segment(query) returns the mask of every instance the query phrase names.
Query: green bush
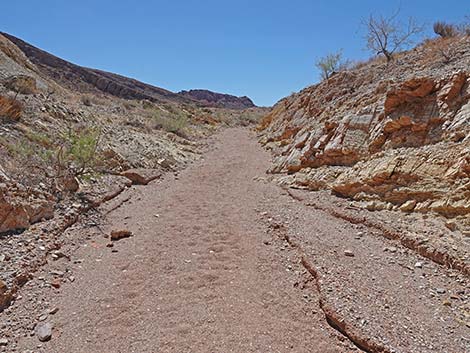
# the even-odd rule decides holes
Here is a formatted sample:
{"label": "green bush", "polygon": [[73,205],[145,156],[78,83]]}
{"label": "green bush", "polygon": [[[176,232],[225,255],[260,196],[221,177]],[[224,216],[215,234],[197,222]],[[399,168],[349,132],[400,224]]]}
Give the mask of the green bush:
{"label": "green bush", "polygon": [[187,116],[184,112],[176,110],[173,107],[172,111],[163,110],[159,108],[154,111],[153,116],[153,120],[155,124],[155,128],[164,130],[171,133],[184,137],[185,135],[185,131],[189,122],[189,120]]}
{"label": "green bush", "polygon": [[57,156],[58,163],[62,164],[62,167],[71,171],[76,177],[87,173],[97,165],[100,159],[99,159],[97,151],[101,132],[99,129],[87,128],[78,131],[70,130],[64,136],[64,142],[58,147]]}

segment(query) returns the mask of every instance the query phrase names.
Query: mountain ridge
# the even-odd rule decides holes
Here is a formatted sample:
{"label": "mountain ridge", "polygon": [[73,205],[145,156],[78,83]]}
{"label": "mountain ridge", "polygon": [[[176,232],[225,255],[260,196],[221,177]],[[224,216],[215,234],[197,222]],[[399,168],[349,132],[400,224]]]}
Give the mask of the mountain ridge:
{"label": "mountain ridge", "polygon": [[[70,89],[85,92],[100,91],[123,99],[144,99],[157,102],[174,101],[180,103],[194,103],[200,106],[235,109],[243,109],[256,107],[249,97],[237,97],[232,95],[197,89],[196,90],[182,91],[178,93],[118,74],[92,68],[84,67],[70,62],[52,54],[8,33],[0,32],[0,34],[17,46],[26,56],[29,60],[39,68],[41,72],[61,84],[66,86]],[[192,91],[205,92],[205,95],[193,94]]]}

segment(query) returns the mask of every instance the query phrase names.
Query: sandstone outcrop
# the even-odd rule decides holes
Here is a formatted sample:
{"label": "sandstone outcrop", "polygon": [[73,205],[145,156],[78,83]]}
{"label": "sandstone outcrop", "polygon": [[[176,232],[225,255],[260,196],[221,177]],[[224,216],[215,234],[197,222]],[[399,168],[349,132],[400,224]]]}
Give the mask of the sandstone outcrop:
{"label": "sandstone outcrop", "polygon": [[[402,53],[393,64],[388,65],[378,59],[371,62],[337,74],[328,80],[281,100],[260,125],[261,142],[274,151],[275,159],[271,173],[292,173],[291,184],[315,190],[328,189],[341,196],[369,201],[371,209],[392,209],[423,212],[433,211],[447,217],[460,217],[464,226],[470,226],[467,216],[470,212],[470,86],[469,58],[464,56],[450,64],[444,62],[433,45],[424,44],[409,52]],[[470,44],[466,38],[437,43],[448,46],[460,52],[470,53]],[[429,57],[434,57],[434,62],[429,65]]]}
{"label": "sandstone outcrop", "polygon": [[44,219],[51,219],[54,215],[54,208],[55,202],[52,196],[43,193],[39,191],[26,189],[20,185],[12,184],[0,183],[0,233],[23,230],[28,228],[32,224]]}

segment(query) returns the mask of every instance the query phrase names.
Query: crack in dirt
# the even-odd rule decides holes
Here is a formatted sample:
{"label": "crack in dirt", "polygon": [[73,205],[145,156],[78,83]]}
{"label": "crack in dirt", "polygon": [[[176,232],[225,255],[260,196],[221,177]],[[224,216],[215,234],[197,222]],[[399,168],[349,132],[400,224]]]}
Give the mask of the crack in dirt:
{"label": "crack in dirt", "polygon": [[399,241],[401,245],[434,262],[450,269],[454,269],[459,271],[466,276],[470,276],[470,265],[446,252],[428,246],[424,246],[420,241],[416,239],[403,237],[397,232],[395,232],[380,224],[369,220],[365,217],[358,217],[335,210],[328,207],[324,207],[316,203],[310,202],[305,202],[306,200],[293,193],[289,188],[283,187],[290,197],[297,201],[301,202],[306,206],[325,212],[336,218],[346,221],[352,224],[361,224],[378,231],[387,239]]}
{"label": "crack in dirt", "polygon": [[329,326],[334,329],[347,339],[355,346],[362,351],[366,353],[392,353],[392,351],[381,344],[365,336],[357,329],[338,314],[327,302],[322,289],[321,276],[316,267],[310,262],[308,260],[301,246],[289,237],[285,228],[283,225],[273,225],[273,230],[278,233],[277,236],[288,243],[292,248],[296,250],[302,265],[314,280],[315,286],[319,295],[319,306],[322,311]]}

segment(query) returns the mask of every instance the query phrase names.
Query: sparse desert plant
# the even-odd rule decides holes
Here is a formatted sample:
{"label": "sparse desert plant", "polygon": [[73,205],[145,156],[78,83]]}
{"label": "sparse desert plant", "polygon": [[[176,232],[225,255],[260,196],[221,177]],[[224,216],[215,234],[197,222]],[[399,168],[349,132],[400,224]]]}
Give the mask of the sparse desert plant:
{"label": "sparse desert plant", "polygon": [[93,170],[100,160],[97,152],[100,140],[101,132],[99,129],[91,128],[87,128],[78,131],[69,129],[68,133],[64,135],[63,143],[58,146],[57,153],[57,163],[59,168],[71,171],[73,175],[79,177]]}
{"label": "sparse desert plant", "polygon": [[80,98],[81,103],[86,106],[100,105],[104,105],[106,104],[104,100],[99,96],[92,94],[88,94],[86,95],[82,95]]}
{"label": "sparse desert plant", "polygon": [[0,140],[0,144],[4,146],[8,153],[13,156],[18,163],[17,177],[24,185],[35,184],[39,181],[45,182],[53,192],[59,192],[70,189],[64,186],[69,181],[78,178],[85,178],[90,175],[94,175],[98,173],[101,160],[98,150],[100,138],[100,131],[93,128],[87,128],[78,130],[70,130],[59,138],[53,141],[44,135],[35,133],[27,133],[26,139],[22,139],[12,142],[5,139]]}
{"label": "sparse desert plant", "polygon": [[181,109],[170,105],[171,106],[158,107],[152,111],[152,118],[155,124],[155,128],[164,130],[175,134],[182,137],[185,137],[185,131],[189,122],[188,114]]}
{"label": "sparse desert plant", "polygon": [[327,54],[326,56],[322,57],[316,61],[315,65],[318,69],[320,71],[320,75],[322,80],[327,80],[336,72],[340,71],[345,65],[342,58],[342,51],[337,51],[339,52]]}
{"label": "sparse desert plant", "polygon": [[89,96],[81,96],[81,98],[80,99],[82,104],[86,106],[92,106],[92,104],[91,100]]}
{"label": "sparse desert plant", "polygon": [[465,18],[464,22],[459,26],[461,33],[467,36],[470,36],[470,15],[466,15]]}
{"label": "sparse desert plant", "polygon": [[182,136],[184,134],[184,130],[188,124],[188,119],[184,115],[170,116],[155,115],[154,119],[156,128],[160,128],[168,132],[174,133],[174,134]]}
{"label": "sparse desert plant", "polygon": [[445,48],[440,48],[438,49],[443,59],[444,64],[448,64],[449,63],[454,59],[456,58],[456,56],[455,49],[452,47],[449,47]]}
{"label": "sparse desert plant", "polygon": [[455,36],[459,35],[459,30],[456,25],[446,23],[441,21],[439,21],[434,23],[433,27],[434,33],[438,35],[443,38],[455,37]]}
{"label": "sparse desert plant", "polygon": [[363,25],[366,29],[366,34],[365,36],[367,49],[378,55],[384,55],[388,62],[392,61],[394,53],[404,49],[414,43],[415,37],[423,31],[423,26],[418,24],[412,17],[409,17],[406,25],[401,24],[398,19],[399,11],[390,17],[378,16],[370,15],[369,18],[363,20]]}
{"label": "sparse desert plant", "polygon": [[15,99],[3,96],[0,96],[0,117],[8,121],[13,122],[18,122],[20,119],[22,114],[23,108],[21,103]]}
{"label": "sparse desert plant", "polygon": [[30,141],[35,143],[43,147],[48,148],[52,146],[53,144],[49,136],[46,135],[42,133],[36,132],[28,132],[27,131],[26,136]]}

